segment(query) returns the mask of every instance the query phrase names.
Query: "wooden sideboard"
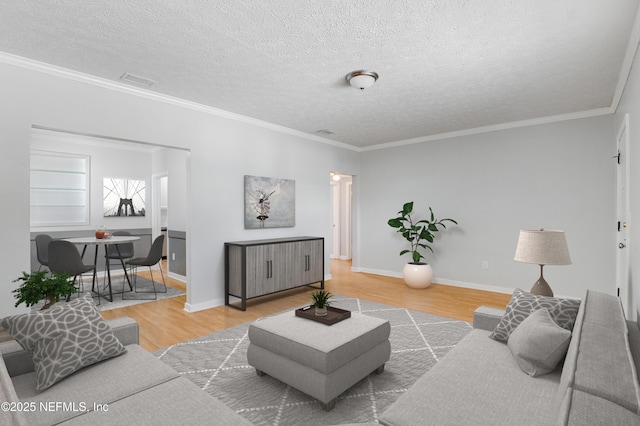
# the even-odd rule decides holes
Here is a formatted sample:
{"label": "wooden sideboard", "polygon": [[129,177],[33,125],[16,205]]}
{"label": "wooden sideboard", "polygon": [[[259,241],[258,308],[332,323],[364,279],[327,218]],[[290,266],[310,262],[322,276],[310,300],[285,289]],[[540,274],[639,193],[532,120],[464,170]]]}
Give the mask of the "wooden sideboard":
{"label": "wooden sideboard", "polygon": [[[230,242],[225,242],[225,305],[246,311],[246,301],[252,298],[312,284],[320,283],[320,288],[324,289],[324,237],[298,237]],[[230,295],[240,299],[240,305],[230,302]]]}

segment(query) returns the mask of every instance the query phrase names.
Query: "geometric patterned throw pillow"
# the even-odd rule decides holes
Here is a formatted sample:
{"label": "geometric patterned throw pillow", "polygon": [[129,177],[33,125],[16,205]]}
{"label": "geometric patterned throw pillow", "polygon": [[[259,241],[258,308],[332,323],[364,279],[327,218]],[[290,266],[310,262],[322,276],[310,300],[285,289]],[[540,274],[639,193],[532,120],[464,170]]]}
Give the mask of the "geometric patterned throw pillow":
{"label": "geometric patterned throw pillow", "polygon": [[40,392],[82,368],[98,362],[125,353],[126,349],[114,335],[111,328],[103,319],[97,310],[89,293],[68,303],[59,303],[46,310],[3,318],[0,323],[28,353],[32,354],[36,372],[36,390]]}
{"label": "geometric patterned throw pillow", "polygon": [[551,317],[559,326],[567,330],[572,331],[580,304],[580,300],[559,298],[536,295],[530,293],[516,288],[507,306],[505,313],[492,333],[489,337],[497,341],[507,343],[511,332],[534,311],[544,308],[548,310]]}

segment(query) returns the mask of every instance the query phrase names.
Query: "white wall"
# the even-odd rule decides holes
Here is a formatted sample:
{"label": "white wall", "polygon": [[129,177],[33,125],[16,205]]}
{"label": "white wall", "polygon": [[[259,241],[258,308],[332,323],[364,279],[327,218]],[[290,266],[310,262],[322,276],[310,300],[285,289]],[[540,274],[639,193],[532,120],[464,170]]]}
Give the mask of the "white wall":
{"label": "white wall", "polygon": [[[0,66],[0,142],[3,153],[0,165],[0,189],[3,196],[11,199],[11,208],[4,211],[0,227],[3,248],[0,263],[0,276],[4,277],[6,285],[0,286],[0,317],[15,313],[11,281],[29,268],[29,138],[32,125],[182,148],[191,151],[186,200],[191,208],[187,211],[188,295],[186,308],[192,310],[222,304],[224,292],[223,242],[235,240],[307,235],[330,237],[330,196],[327,177],[333,169],[356,175],[359,171],[359,154],[354,151],[314,141],[296,134],[223,117],[199,110],[86,83],[83,79],[75,76],[70,79],[9,64],[3,62]],[[259,230],[243,230],[243,178],[245,174],[296,179],[296,224],[294,228]],[[329,249],[325,254],[325,273],[329,272]]]}
{"label": "white wall", "polygon": [[[518,287],[528,290],[538,278],[539,266],[520,263],[513,260],[519,229],[565,229],[573,264],[569,266],[545,266],[545,277],[557,295],[581,297],[587,288],[614,294],[615,288],[615,237],[612,229],[615,218],[615,181],[613,119],[612,115],[519,128],[364,152],[360,180],[360,237],[361,257],[358,266],[362,270],[399,276],[408,257],[400,258],[398,254],[406,242],[385,223],[408,201],[414,201],[416,209],[425,214],[431,205],[437,217],[452,217],[460,223],[441,233],[434,246],[435,254],[427,256],[438,282],[509,292]],[[489,269],[482,269],[482,261],[488,261]]]}
{"label": "white wall", "polygon": [[[163,226],[168,226],[171,230],[182,231],[186,231],[187,227],[187,191],[189,152],[183,150],[162,148],[153,153],[153,174],[167,174],[167,184],[165,188],[161,188],[160,194],[166,197],[164,201],[165,205],[170,206],[170,210],[168,219],[168,223]],[[160,204],[163,204],[162,199]]]}
{"label": "white wall", "polygon": [[625,114],[629,114],[629,124],[628,129],[629,139],[630,179],[630,183],[627,189],[630,203],[629,208],[631,216],[628,221],[629,227],[629,237],[627,248],[629,250],[631,287],[629,296],[632,306],[630,318],[635,319],[640,309],[640,198],[639,187],[640,176],[640,58],[636,55],[633,66],[615,116],[614,130],[618,131],[624,119]]}

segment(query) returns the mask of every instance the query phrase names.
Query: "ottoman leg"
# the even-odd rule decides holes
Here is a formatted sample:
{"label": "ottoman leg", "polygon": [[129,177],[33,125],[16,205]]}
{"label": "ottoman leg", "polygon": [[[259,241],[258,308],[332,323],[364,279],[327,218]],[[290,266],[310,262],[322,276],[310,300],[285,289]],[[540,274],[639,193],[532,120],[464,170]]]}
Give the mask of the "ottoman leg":
{"label": "ottoman leg", "polygon": [[336,404],[337,398],[334,398],[334,399],[330,401],[327,403],[320,402],[321,405],[324,411],[330,411],[334,408]]}
{"label": "ottoman leg", "polygon": [[385,364],[383,364],[375,370],[375,373],[378,374],[382,374],[384,372]]}
{"label": "ottoman leg", "polygon": [[261,377],[265,375],[267,374],[262,371],[256,368],[256,374]]}

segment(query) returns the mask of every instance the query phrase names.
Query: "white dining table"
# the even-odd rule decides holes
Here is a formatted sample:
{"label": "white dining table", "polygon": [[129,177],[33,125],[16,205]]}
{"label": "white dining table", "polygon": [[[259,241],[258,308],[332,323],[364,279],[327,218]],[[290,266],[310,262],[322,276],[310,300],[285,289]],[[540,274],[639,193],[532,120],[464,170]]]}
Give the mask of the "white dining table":
{"label": "white dining table", "polygon": [[[113,292],[111,283],[110,264],[108,256],[108,245],[115,245],[117,251],[124,271],[124,274],[130,289],[132,290],[132,286],[124,261],[120,255],[118,244],[133,242],[141,238],[138,236],[111,236],[107,238],[98,239],[94,236],[92,237],[82,237],[66,238],[63,240],[79,245],[84,245],[81,256],[83,258],[88,245],[95,245],[96,247],[94,259],[94,265],[97,265],[98,250],[100,246],[104,246],[106,268],[108,279],[109,297],[108,301],[113,302]],[[93,274],[92,291],[94,291],[97,275],[97,267],[96,267]],[[105,297],[101,295],[98,286],[98,297]]]}

